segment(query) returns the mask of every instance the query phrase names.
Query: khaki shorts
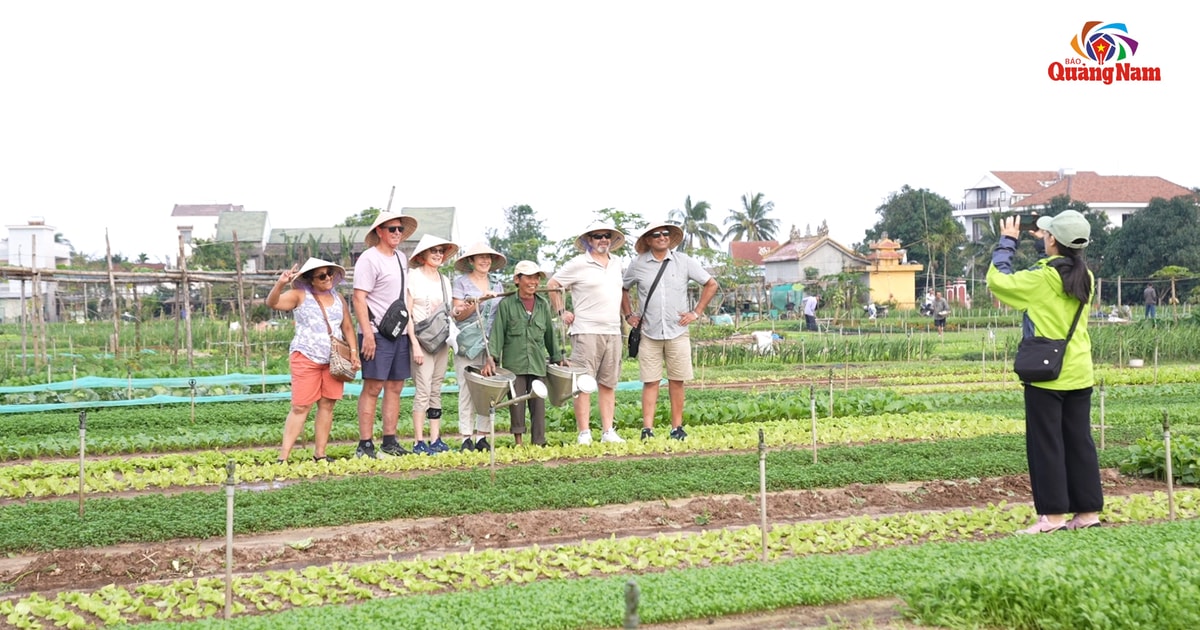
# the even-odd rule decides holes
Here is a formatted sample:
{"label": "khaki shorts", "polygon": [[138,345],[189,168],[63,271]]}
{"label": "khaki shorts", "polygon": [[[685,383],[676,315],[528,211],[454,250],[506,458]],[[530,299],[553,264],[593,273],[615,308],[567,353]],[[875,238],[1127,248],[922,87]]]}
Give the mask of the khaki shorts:
{"label": "khaki shorts", "polygon": [[669,381],[687,381],[693,379],[693,370],[691,354],[690,336],[686,333],[673,339],[665,340],[656,340],[643,336],[638,350],[639,378],[643,383],[660,381],[665,365],[666,377]]}
{"label": "khaki shorts", "polygon": [[569,361],[572,366],[582,366],[593,376],[599,384],[609,388],[614,388],[619,384],[623,347],[621,336],[606,334],[572,334],[572,351]]}

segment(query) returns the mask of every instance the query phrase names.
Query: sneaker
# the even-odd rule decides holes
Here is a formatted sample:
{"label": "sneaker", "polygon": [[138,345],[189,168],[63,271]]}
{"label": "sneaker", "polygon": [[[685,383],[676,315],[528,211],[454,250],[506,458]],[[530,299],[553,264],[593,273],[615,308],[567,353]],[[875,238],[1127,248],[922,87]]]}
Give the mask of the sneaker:
{"label": "sneaker", "polygon": [[409,453],[397,442],[392,442],[394,443],[385,444],[381,447],[381,451],[385,454],[390,456],[397,457],[406,455]]}
{"label": "sneaker", "polygon": [[450,450],[449,446],[439,437],[438,439],[434,441],[430,444],[430,448],[433,453],[439,453],[446,452]]}
{"label": "sneaker", "polygon": [[461,448],[461,451],[468,452],[476,450],[475,445],[471,438],[468,437],[463,440]]}
{"label": "sneaker", "polygon": [[610,430],[602,433],[601,438],[601,443],[623,443],[626,441],[617,434],[615,430]]}
{"label": "sneaker", "polygon": [[641,431],[641,440],[653,439],[656,436],[651,428],[643,428]]}
{"label": "sneaker", "polygon": [[417,441],[413,447],[412,452],[415,455],[432,455],[434,452],[426,441]]}
{"label": "sneaker", "polygon": [[688,436],[681,425],[672,429],[669,435],[671,439],[682,441]]}
{"label": "sneaker", "polygon": [[583,445],[588,445],[592,444],[592,436],[590,430],[579,432],[577,440],[578,444]]}
{"label": "sneaker", "polygon": [[490,450],[490,445],[485,437],[481,437],[474,445],[474,449],[477,451],[485,452]]}
{"label": "sneaker", "polygon": [[330,462],[328,456],[314,456],[313,461],[317,463],[322,463],[322,462],[326,463]]}
{"label": "sneaker", "polygon": [[355,457],[358,458],[366,457],[372,459],[377,459],[376,451],[372,442],[368,441],[364,443],[360,443],[355,452]]}

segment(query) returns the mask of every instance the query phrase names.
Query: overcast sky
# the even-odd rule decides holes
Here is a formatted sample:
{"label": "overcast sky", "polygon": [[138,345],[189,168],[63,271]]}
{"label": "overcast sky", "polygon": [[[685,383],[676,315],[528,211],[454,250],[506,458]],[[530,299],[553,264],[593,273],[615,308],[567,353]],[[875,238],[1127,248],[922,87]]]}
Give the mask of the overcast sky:
{"label": "overcast sky", "polygon": [[[394,206],[455,206],[463,244],[480,240],[486,227],[503,227],[503,208],[529,203],[554,239],[582,232],[593,210],[608,207],[662,219],[688,196],[711,203],[710,220],[721,225],[745,192],[763,192],[782,231],[827,220],[834,238],[850,246],[877,220],[876,207],[904,185],[929,188],[955,202],[989,170],[1089,170],[1108,175],[1156,175],[1187,187],[1198,186],[1196,101],[1198,5],[1188,2],[905,2],[855,3],[655,1],[555,2],[174,2],[6,2],[0,5],[0,217],[7,226],[39,215],[88,255],[103,254],[106,228],[116,252],[175,260],[174,204],[230,203],[269,213],[272,228],[330,226],[369,206],[382,207],[396,185]],[[1161,67],[1161,83],[1059,83],[1046,75],[1049,64],[1075,56],[1069,43],[1086,21],[1123,22],[1138,46],[1133,65]]]}

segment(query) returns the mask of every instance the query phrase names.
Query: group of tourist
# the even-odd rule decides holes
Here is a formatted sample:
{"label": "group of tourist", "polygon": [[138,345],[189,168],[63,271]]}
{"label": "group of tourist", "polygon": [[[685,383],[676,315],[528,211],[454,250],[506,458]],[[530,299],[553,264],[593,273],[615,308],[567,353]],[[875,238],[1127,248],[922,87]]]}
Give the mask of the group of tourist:
{"label": "group of tourist", "polygon": [[[490,273],[507,265],[507,257],[480,242],[461,252],[458,245],[427,233],[408,257],[399,248],[419,227],[414,217],[388,211],[377,216],[365,237],[366,248],[354,267],[352,309],[335,289],[347,274],[341,265],[314,258],[281,274],[267,298],[268,307],[294,313],[296,331],[289,350],[293,392],[278,461],[287,460],[314,402],[317,406],[314,459],[325,460],[335,401],[342,398],[344,384],[331,374],[330,357],[339,341],[349,345],[354,369],[360,369],[363,383],[358,403],[359,439],[355,457],[399,456],[410,452],[397,438],[401,390],[410,377],[415,391],[412,404],[413,454],[434,454],[451,450],[442,435],[442,388],[452,355],[459,389],[458,429],[461,451],[488,450],[492,417],[477,412],[467,383],[469,370],[487,379],[502,369],[513,374],[513,394],[519,398],[532,391],[534,381],[546,378],[549,364],[572,368],[597,380],[602,443],[624,442],[615,427],[615,396],[624,350],[622,320],[643,334],[637,358],[642,389],[642,439],[652,439],[660,382],[665,373],[670,401],[670,439],[684,440],[684,383],[693,378],[689,328],[717,293],[717,283],[696,260],[676,250],[684,238],[680,226],[665,222],[652,224],[634,241],[636,256],[624,270],[616,253],[625,243],[625,236],[613,225],[594,225],[575,240],[579,253],[549,278],[536,262],[525,260],[514,265],[514,290],[507,291]],[[519,446],[528,431],[532,445],[546,446],[544,399],[533,396],[510,406],[510,430]],[[579,392],[574,401],[578,444],[592,444],[590,393]],[[568,329],[571,348],[568,356],[553,321],[558,317]],[[374,439],[378,402],[382,393],[382,440],[377,449]],[[452,282],[439,271],[452,259],[458,274]],[[689,303],[688,286],[691,281],[701,286],[696,304]]]}
{"label": "group of tourist", "polygon": [[[377,458],[374,433],[378,397],[383,395],[381,452],[392,456],[408,453],[396,436],[404,380],[413,379],[413,453],[432,454],[450,450],[441,433],[441,390],[451,354],[450,319],[458,326],[454,362],[459,384],[459,429],[462,451],[490,449],[491,417],[477,412],[466,384],[468,369],[490,378],[501,368],[514,374],[513,394],[524,397],[552,364],[580,368],[597,381],[602,443],[624,443],[615,426],[615,393],[624,351],[622,320],[642,334],[637,355],[642,391],[642,439],[652,439],[660,382],[665,372],[670,402],[670,438],[684,440],[684,384],[693,377],[689,328],[717,293],[717,282],[692,258],[676,250],[684,235],[678,226],[664,221],[648,226],[633,243],[636,255],[624,270],[615,254],[625,243],[625,235],[612,225],[594,225],[575,239],[579,253],[549,278],[534,261],[520,261],[514,266],[513,292],[492,281],[490,272],[507,264],[506,256],[481,243],[470,246],[453,264],[459,274],[452,283],[439,272],[461,249],[455,244],[426,233],[408,259],[398,247],[418,228],[414,217],[382,212],[365,237],[366,250],[355,265],[352,308],[360,332],[355,336],[348,303],[334,290],[346,274],[341,266],[315,258],[282,273],[266,300],[271,308],[295,312],[296,333],[289,349],[293,392],[279,459],[286,461],[313,404],[317,404],[314,459],[325,460],[335,401],[342,397],[343,383],[333,377],[329,365],[335,339],[350,345],[353,368],[361,368],[363,387],[358,403],[359,438],[355,456]],[[1024,383],[1027,451],[1037,521],[1022,533],[1037,534],[1098,526],[1103,502],[1096,451],[1089,428],[1093,377],[1086,318],[1079,318],[1095,287],[1082,253],[1090,241],[1090,225],[1078,212],[1066,211],[1054,217],[1041,217],[1031,234],[1044,257],[1029,270],[1014,270],[1012,260],[1021,232],[1017,219],[1004,219],[986,281],[997,299],[1023,312],[1023,338],[1066,339],[1060,369],[1050,379]],[[535,395],[511,407],[511,430],[518,445],[529,428],[533,445],[545,445],[545,402]],[[578,393],[574,403],[578,444],[592,443],[590,394]],[[928,304],[940,331],[949,307],[936,292]],[[567,357],[555,331],[556,316],[569,328],[571,351]],[[690,303],[687,288],[692,281],[701,286],[696,304]],[[813,303],[803,311],[811,327]],[[1150,288],[1145,297],[1148,306],[1157,299]]]}

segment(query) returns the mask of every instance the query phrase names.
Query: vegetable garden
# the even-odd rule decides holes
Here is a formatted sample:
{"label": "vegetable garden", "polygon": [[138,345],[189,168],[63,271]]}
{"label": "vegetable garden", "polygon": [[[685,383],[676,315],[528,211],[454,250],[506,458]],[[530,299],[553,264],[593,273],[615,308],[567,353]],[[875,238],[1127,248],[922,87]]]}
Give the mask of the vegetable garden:
{"label": "vegetable garden", "polygon": [[[515,447],[510,437],[499,436],[493,468],[485,452],[354,460],[356,388],[336,408],[329,463],[311,461],[312,423],[289,463],[274,462],[288,404],[286,375],[274,358],[261,361],[259,373],[230,373],[219,356],[184,374],[162,346],[138,357],[137,370],[120,360],[89,362],[87,374],[33,371],[0,382],[0,626],[88,628],[119,624],[237,628],[382,627],[594,628],[720,621],[726,629],[837,624],[870,627],[1197,627],[1200,490],[1167,485],[1163,419],[1170,421],[1173,482],[1194,485],[1200,477],[1200,370],[1191,364],[1191,326],[1096,328],[1098,379],[1093,418],[1106,495],[1103,528],[1043,536],[1012,536],[1033,519],[1026,464],[1021,390],[1007,367],[1018,332],[1002,314],[991,314],[938,338],[917,325],[812,336],[788,329],[773,353],[758,353],[732,331],[709,326],[696,331],[697,380],[688,388],[688,441],[636,440],[641,397],[636,385],[618,390],[617,425],[628,443],[576,446],[570,405],[548,409],[549,448]],[[456,427],[454,394],[447,394],[443,427]],[[1145,368],[1128,369],[1118,356],[1147,358]],[[626,361],[623,380],[636,380],[636,364]],[[231,495],[233,544],[225,548]],[[403,403],[400,433],[412,430]]]}

